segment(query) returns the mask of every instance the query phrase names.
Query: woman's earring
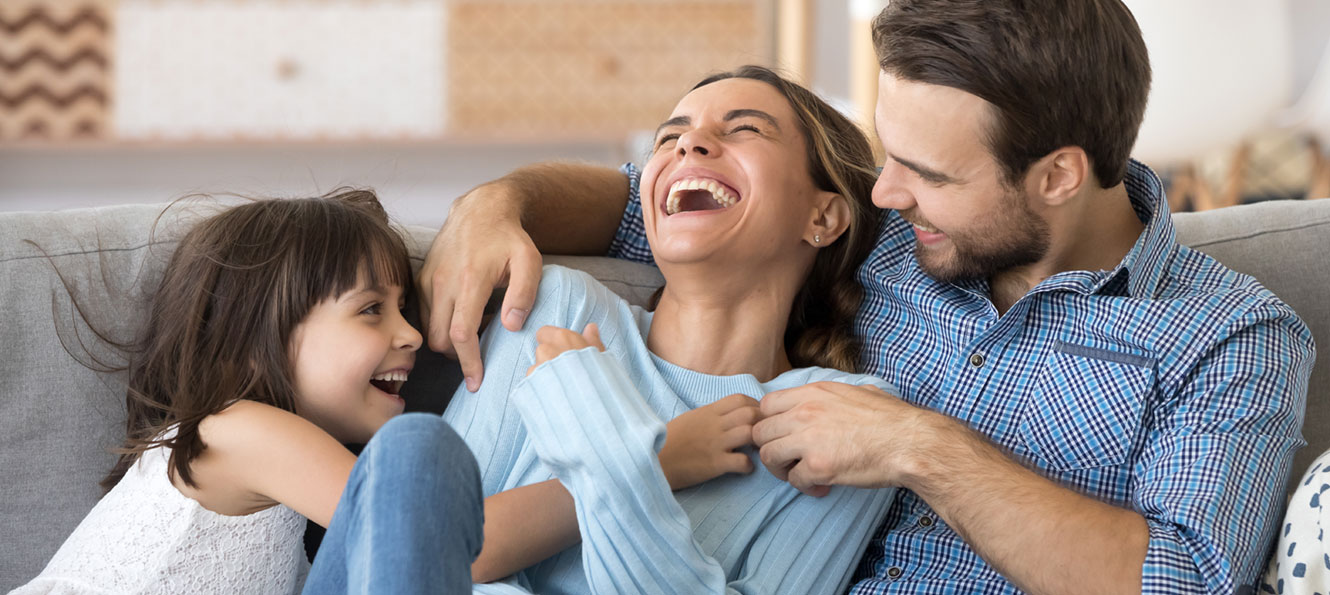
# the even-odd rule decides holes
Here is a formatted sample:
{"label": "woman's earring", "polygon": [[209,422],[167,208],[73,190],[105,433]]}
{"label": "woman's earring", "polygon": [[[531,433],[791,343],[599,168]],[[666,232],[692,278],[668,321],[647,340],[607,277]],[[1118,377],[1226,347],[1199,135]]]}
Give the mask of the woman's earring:
{"label": "woman's earring", "polygon": [[815,245],[820,244],[820,236],[821,235],[815,234],[814,239],[814,243]]}

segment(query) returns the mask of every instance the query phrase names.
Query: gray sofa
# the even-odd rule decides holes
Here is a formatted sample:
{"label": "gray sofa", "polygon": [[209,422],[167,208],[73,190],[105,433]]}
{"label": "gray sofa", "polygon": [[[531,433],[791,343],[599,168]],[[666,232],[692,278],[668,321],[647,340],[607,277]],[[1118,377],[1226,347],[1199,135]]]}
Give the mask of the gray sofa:
{"label": "gray sofa", "polygon": [[[89,320],[115,340],[128,341],[145,316],[145,303],[181,230],[212,208],[205,204],[180,204],[160,217],[163,205],[136,205],[46,213],[0,213],[0,299],[4,305],[0,342],[6,352],[0,363],[0,529],[0,592],[5,592],[33,577],[100,496],[97,482],[114,461],[107,449],[118,442],[124,418],[122,393],[116,376],[97,373],[85,365],[119,365],[120,355],[102,345],[72,310],[63,282],[77,294]],[[1324,298],[1330,282],[1330,200],[1271,202],[1175,217],[1181,241],[1215,257],[1240,272],[1254,275],[1302,315],[1321,345],[1330,345],[1330,303]],[[1295,479],[1315,455],[1330,447],[1330,364],[1324,356],[1313,372],[1304,433],[1310,445],[1296,456]],[[632,301],[643,303],[660,281],[655,269],[599,258],[551,258],[591,272]],[[408,396],[412,409],[438,410],[457,382],[456,368],[438,356],[425,354],[414,372]],[[411,249],[417,265],[434,233],[431,229],[409,228]]]}

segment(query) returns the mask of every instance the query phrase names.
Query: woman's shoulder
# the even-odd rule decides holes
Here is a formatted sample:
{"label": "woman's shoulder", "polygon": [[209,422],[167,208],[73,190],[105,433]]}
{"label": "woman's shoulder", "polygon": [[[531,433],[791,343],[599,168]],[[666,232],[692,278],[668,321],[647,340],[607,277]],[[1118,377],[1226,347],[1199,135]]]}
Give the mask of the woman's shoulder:
{"label": "woman's shoulder", "polygon": [[530,328],[537,329],[541,326],[552,325],[568,328],[573,324],[580,324],[621,314],[631,317],[631,312],[626,301],[587,272],[558,265],[545,265],[533,310],[528,320],[537,323]]}
{"label": "woman's shoulder", "polygon": [[850,372],[832,368],[816,367],[806,367],[793,369],[775,378],[768,384],[773,391],[818,382],[836,382],[854,385],[871,385],[888,392],[895,392],[883,379],[872,375]]}

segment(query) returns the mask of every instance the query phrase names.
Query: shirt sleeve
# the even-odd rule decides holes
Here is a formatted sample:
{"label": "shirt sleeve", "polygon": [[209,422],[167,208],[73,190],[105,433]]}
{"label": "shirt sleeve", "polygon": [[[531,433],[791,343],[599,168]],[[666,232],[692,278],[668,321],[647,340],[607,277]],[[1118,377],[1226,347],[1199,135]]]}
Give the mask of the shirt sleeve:
{"label": "shirt sleeve", "polygon": [[655,262],[645,233],[640,195],[640,171],[633,163],[626,163],[618,170],[629,177],[629,196],[621,222],[611,243],[608,256],[654,266]]}
{"label": "shirt sleeve", "polygon": [[843,590],[863,547],[885,513],[894,491],[836,487],[825,499],[797,495],[752,531],[744,559],[729,573],[695,541],[690,520],[672,493],[656,457],[665,437],[665,424],[654,414],[617,359],[591,348],[568,352],[540,366],[517,390],[514,400],[538,455],[574,496],[582,542],[583,565],[592,593],[810,593]]}
{"label": "shirt sleeve", "polygon": [[1294,452],[1304,444],[1301,435],[1308,381],[1314,356],[1311,334],[1291,310],[1281,304],[1266,304],[1243,316],[1230,335],[1204,355],[1185,381],[1176,399],[1154,414],[1161,418],[1135,469],[1138,485],[1133,504],[1147,519],[1150,539],[1143,570],[1143,593],[1232,593],[1239,587],[1255,584],[1276,528]]}

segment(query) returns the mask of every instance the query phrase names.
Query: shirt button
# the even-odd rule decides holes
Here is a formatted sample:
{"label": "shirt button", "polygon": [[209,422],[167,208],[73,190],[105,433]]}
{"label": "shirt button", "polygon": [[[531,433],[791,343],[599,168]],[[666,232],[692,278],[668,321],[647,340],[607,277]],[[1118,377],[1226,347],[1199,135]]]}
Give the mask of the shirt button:
{"label": "shirt button", "polygon": [[918,521],[918,526],[925,528],[931,527],[934,523],[933,519],[927,516],[922,516]]}
{"label": "shirt button", "polygon": [[887,576],[893,579],[900,577],[903,572],[901,568],[893,566],[887,569]]}
{"label": "shirt button", "polygon": [[979,353],[975,353],[970,356],[969,361],[974,367],[980,367],[984,365],[985,359],[983,355]]}

